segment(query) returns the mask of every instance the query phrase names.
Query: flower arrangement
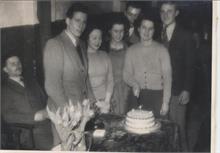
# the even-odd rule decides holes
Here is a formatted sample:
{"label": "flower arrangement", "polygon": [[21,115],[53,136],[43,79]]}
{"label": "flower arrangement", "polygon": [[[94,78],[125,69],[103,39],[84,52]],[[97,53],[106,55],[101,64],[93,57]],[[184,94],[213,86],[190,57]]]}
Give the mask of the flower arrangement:
{"label": "flower arrangement", "polygon": [[90,103],[88,99],[86,99],[81,103],[78,102],[75,106],[70,99],[68,104],[63,108],[58,108],[56,112],[55,113],[49,110],[47,106],[48,115],[51,120],[54,124],[61,140],[61,143],[58,150],[73,151],[85,151],[86,149],[85,141],[84,136],[84,131],[86,124],[91,118],[94,114],[94,112],[90,107]]}

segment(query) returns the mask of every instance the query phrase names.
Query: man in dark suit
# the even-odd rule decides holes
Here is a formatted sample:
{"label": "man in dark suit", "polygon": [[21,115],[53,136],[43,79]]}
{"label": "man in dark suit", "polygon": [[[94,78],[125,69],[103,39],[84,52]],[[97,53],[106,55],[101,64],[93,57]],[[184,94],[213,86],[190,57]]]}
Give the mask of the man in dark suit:
{"label": "man in dark suit", "polygon": [[180,130],[182,143],[182,149],[187,152],[186,129],[186,105],[190,100],[190,94],[192,90],[194,71],[193,73],[194,57],[194,51],[195,51],[192,37],[190,33],[182,28],[176,21],[176,17],[178,16],[179,12],[175,3],[171,1],[171,2],[165,1],[167,2],[163,2],[160,8],[160,16],[163,24],[161,34],[161,40],[168,49],[170,54],[171,59],[172,71],[172,79],[173,77],[172,86],[172,95],[170,105],[170,109],[169,116],[171,120],[175,122],[180,126]]}
{"label": "man in dark suit", "polygon": [[126,25],[128,27],[124,28],[129,30],[125,33],[126,40],[128,44],[128,45],[133,44],[139,42],[140,39],[137,33],[137,29],[136,24],[137,20],[141,13],[141,6],[140,2],[127,2],[125,12],[124,10],[124,15],[127,20]]}
{"label": "man in dark suit", "polygon": [[[87,8],[81,4],[77,3],[72,5],[67,12],[65,21],[67,26],[65,30],[59,35],[52,39],[48,40],[44,52],[44,57],[45,83],[45,88],[48,95],[49,96],[47,104],[49,109],[54,112],[59,108],[62,108],[71,100],[74,105],[78,102],[81,102],[85,99],[89,99],[91,103],[95,103],[95,98],[93,93],[91,87],[88,76],[88,67],[87,54],[85,46],[79,38],[84,30],[86,26],[87,18]],[[60,139],[55,130],[54,131],[54,145],[60,144]]]}
{"label": "man in dark suit", "polygon": [[22,131],[20,139],[21,143],[20,149],[33,149],[50,150],[52,143],[52,138],[49,120],[45,120],[47,116],[46,110],[44,109],[46,105],[46,95],[40,87],[36,80],[28,78],[22,78],[22,67],[19,57],[13,54],[11,54],[6,57],[4,64],[3,71],[7,76],[2,84],[1,99],[1,114],[4,121],[8,124],[14,124],[25,125],[25,127],[33,127],[33,136],[35,148],[29,143],[32,138],[27,136],[28,131],[23,128],[16,127]]}

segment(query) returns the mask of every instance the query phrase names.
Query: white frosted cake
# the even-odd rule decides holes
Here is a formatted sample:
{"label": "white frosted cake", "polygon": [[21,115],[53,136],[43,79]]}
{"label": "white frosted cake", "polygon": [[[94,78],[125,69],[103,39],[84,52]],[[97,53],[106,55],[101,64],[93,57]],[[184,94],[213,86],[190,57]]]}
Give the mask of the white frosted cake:
{"label": "white frosted cake", "polygon": [[132,109],[132,110],[128,112],[126,117],[125,120],[125,129],[130,132],[138,134],[144,134],[151,133],[156,131],[160,128],[161,124],[160,123],[155,121],[155,118],[152,112],[153,111],[148,111],[140,109]]}

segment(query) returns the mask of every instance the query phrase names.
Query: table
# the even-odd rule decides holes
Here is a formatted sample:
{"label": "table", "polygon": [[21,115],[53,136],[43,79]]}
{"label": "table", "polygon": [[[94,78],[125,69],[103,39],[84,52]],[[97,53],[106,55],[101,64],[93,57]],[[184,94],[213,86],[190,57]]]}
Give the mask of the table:
{"label": "table", "polygon": [[150,152],[148,151],[155,152],[176,152],[181,151],[180,145],[179,130],[178,126],[175,124],[167,120],[160,120],[161,124],[162,124],[161,128],[158,132],[149,134],[141,135],[133,134],[129,133],[124,129],[123,124],[124,117],[122,116],[108,114],[104,115],[100,115],[97,119],[99,122],[103,122],[105,126],[106,132],[106,134],[104,138],[93,138],[93,142],[91,146],[90,151],[100,151],[123,152]]}

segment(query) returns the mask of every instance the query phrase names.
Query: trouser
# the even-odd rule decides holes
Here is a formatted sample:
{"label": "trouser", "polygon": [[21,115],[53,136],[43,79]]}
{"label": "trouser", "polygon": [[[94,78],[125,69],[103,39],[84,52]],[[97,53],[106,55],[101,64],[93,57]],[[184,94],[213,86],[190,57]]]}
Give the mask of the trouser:
{"label": "trouser", "polygon": [[[18,129],[20,132],[19,142],[20,148],[18,149],[29,150],[50,150],[52,146],[52,140],[51,127],[51,123],[49,120],[45,120],[37,123],[34,125],[32,124],[33,125],[33,129],[29,128],[26,127],[32,127],[30,126],[32,125],[28,126],[28,124],[23,124],[27,126],[15,126],[14,129]],[[12,148],[7,148],[10,149]]]}
{"label": "trouser", "polygon": [[171,99],[170,104],[169,119],[174,122],[178,125],[180,129],[180,133],[181,147],[183,151],[187,151],[188,149],[188,147],[186,135],[186,105],[179,104],[178,98],[180,97],[178,96],[172,96]]}
{"label": "trouser", "polygon": [[33,134],[34,132],[35,145],[36,149],[43,150],[50,150],[52,147],[52,140],[51,125],[52,123],[48,120],[44,120],[46,121],[42,121],[41,124],[40,124],[34,129]]}
{"label": "trouser", "polygon": [[209,111],[206,115],[204,120],[203,120],[198,133],[199,133],[197,142],[195,146],[194,151],[201,152],[210,152],[211,132],[211,115]]}

